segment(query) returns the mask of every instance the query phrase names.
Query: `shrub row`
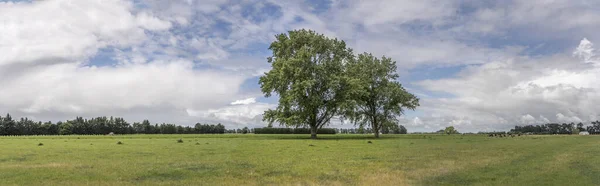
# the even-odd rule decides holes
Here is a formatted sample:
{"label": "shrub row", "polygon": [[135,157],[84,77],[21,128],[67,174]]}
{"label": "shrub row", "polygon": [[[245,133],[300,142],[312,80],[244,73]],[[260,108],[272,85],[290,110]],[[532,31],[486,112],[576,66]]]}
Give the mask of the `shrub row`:
{"label": "shrub row", "polygon": [[[263,128],[254,128],[254,133],[257,134],[310,134],[311,132],[309,128],[272,128],[267,127]],[[336,134],[336,130],[332,128],[322,128],[317,130],[317,134]]]}

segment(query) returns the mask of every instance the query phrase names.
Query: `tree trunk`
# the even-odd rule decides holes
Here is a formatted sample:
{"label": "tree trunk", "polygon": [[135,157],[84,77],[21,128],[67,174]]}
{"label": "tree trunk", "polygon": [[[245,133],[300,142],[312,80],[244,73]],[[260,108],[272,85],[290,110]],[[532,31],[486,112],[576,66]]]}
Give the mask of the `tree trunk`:
{"label": "tree trunk", "polygon": [[373,118],[373,131],[374,129],[375,138],[379,138],[380,125],[381,124],[377,123],[378,122],[376,117],[374,115]]}
{"label": "tree trunk", "polygon": [[317,128],[315,127],[311,127],[311,139],[317,139]]}

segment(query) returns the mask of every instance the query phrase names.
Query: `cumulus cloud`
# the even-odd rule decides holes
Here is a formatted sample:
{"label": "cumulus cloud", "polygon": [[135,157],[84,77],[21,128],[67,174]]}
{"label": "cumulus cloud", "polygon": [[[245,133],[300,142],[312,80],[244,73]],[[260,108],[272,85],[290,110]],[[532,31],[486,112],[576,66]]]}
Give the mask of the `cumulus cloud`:
{"label": "cumulus cloud", "polygon": [[96,54],[97,50],[108,46],[125,47],[137,44],[146,39],[145,30],[162,30],[170,28],[170,23],[146,13],[132,14],[132,4],[125,1],[116,0],[100,1],[78,1],[57,0],[53,1],[36,1],[32,3],[26,3],[0,2],[0,22],[4,28],[0,30],[0,51],[4,51],[0,57],[0,65],[5,65],[13,63],[36,63],[75,62],[84,60]]}
{"label": "cumulus cloud", "polygon": [[[188,1],[158,1],[98,0],[86,1],[54,0],[25,2],[0,2],[0,90],[0,110],[41,119],[63,120],[76,116],[118,115],[137,120],[148,118],[158,122],[176,122],[190,124],[201,121],[229,123],[236,126],[261,125],[261,114],[273,105],[256,101],[260,93],[256,87],[247,88],[250,82],[269,68],[266,58],[269,54],[268,45],[276,34],[299,28],[313,29],[328,36],[342,39],[357,52],[367,51],[379,56],[384,55],[395,59],[403,75],[415,68],[461,67],[458,73],[442,74],[435,78],[403,83],[422,95],[419,114],[400,120],[412,130],[437,130],[453,124],[461,131],[500,130],[521,124],[588,121],[598,119],[599,88],[597,84],[600,61],[593,43],[598,37],[600,14],[594,7],[600,6],[600,2],[559,0],[553,1],[512,1],[492,2],[451,0],[445,1],[342,1],[334,0],[319,6],[302,1],[272,1],[252,0],[239,2],[226,0]],[[411,76],[423,76],[411,72]]]}
{"label": "cumulus cloud", "polygon": [[[174,26],[170,20],[155,15],[150,11],[136,9],[135,5],[128,1],[113,0],[105,1],[79,1],[58,0],[15,3],[11,2],[0,2],[0,23],[3,29],[0,30],[0,50],[3,54],[0,59],[0,110],[22,116],[26,116],[43,120],[63,120],[81,116],[91,117],[111,114],[135,120],[147,118],[159,122],[181,122],[188,125],[195,119],[186,112],[187,108],[201,110],[221,107],[228,104],[231,99],[241,98],[240,85],[255,72],[244,73],[214,69],[197,69],[192,59],[182,59],[175,53],[164,60],[159,60],[152,53],[170,48],[156,47],[162,43],[163,36],[173,37],[177,35],[167,31]],[[118,63],[98,66],[89,59],[106,49],[117,51],[113,57]],[[170,44],[177,45],[177,38]]]}
{"label": "cumulus cloud", "polygon": [[[502,129],[507,129],[516,124],[538,124],[550,122],[582,122],[589,121],[599,115],[597,105],[591,104],[600,100],[600,87],[595,82],[600,79],[599,74],[600,68],[588,65],[587,68],[565,68],[561,65],[554,66],[550,61],[555,60],[576,66],[586,62],[576,58],[551,57],[551,58],[528,59],[518,58],[509,61],[489,63],[479,66],[466,69],[456,78],[423,81],[419,83],[424,88],[434,91],[442,91],[450,93],[457,97],[429,100],[424,105],[426,110],[446,115],[469,117],[471,122],[456,123],[450,120],[447,125],[457,124],[470,125],[486,122],[491,128]],[[582,45],[589,45],[584,38]],[[534,64],[537,68],[525,68]],[[539,115],[536,119],[532,114]],[[578,48],[585,48],[580,45]]]}
{"label": "cumulus cloud", "polygon": [[586,38],[583,38],[580,42],[579,46],[577,47],[573,53],[573,55],[578,57],[582,59],[584,62],[588,63],[592,63],[596,64],[600,63],[596,57],[595,50],[592,43]]}
{"label": "cumulus cloud", "polygon": [[4,82],[0,90],[0,100],[2,107],[8,110],[18,110],[26,113],[33,114],[43,112],[63,112],[75,114],[102,113],[115,109],[124,111],[138,107],[162,107],[206,109],[224,104],[232,97],[236,97],[239,87],[245,78],[241,76],[208,70],[192,70],[190,61],[175,61],[171,62],[153,62],[145,64],[111,67],[80,67],[74,64],[67,64],[38,67],[22,72],[28,74],[21,77]]}

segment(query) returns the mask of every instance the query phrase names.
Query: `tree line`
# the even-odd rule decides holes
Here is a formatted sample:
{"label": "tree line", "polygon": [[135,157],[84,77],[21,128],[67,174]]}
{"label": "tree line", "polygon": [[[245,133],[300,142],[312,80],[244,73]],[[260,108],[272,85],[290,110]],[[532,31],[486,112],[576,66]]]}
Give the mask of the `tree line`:
{"label": "tree line", "polygon": [[[359,125],[359,128],[341,129],[337,129],[337,132],[343,134],[373,134],[374,130],[372,128],[368,128],[360,127]],[[380,131],[381,134],[406,134],[408,133],[406,128],[402,125],[393,125],[390,127],[383,127]]]}
{"label": "tree line", "polygon": [[34,121],[27,118],[22,118],[14,121],[9,113],[4,117],[0,116],[0,135],[68,135],[72,134],[83,135],[99,135],[112,133],[119,134],[221,134],[226,132],[225,126],[221,124],[203,124],[197,123],[194,127],[171,124],[151,124],[147,119],[140,123],[138,122],[131,124],[119,117],[98,117],[89,119],[85,119],[81,117],[77,117],[73,120],[68,120],[64,122],[60,121],[56,123],[49,122]]}
{"label": "tree line", "polygon": [[259,78],[259,83],[266,98],[277,94],[279,98],[277,108],[265,111],[263,120],[268,122],[290,127],[305,127],[310,128],[311,138],[316,139],[318,130],[330,123],[331,119],[337,116],[343,120],[348,120],[356,126],[373,129],[374,136],[378,138],[385,126],[397,125],[399,116],[403,114],[406,109],[413,110],[419,105],[419,98],[405,90],[403,86],[397,81],[398,76],[396,62],[386,56],[376,57],[369,53],[354,54],[352,49],[346,46],[345,42],[336,38],[330,38],[310,30],[300,29],[276,35],[269,48],[273,53],[267,60],[272,69]]}
{"label": "tree line", "polygon": [[540,125],[534,125],[516,126],[509,131],[512,133],[520,133],[543,134],[578,134],[579,132],[586,131],[592,134],[600,134],[600,121],[591,122],[591,126],[584,127],[584,124],[580,122],[576,124],[574,123],[561,123],[563,124],[555,123],[551,123]]}

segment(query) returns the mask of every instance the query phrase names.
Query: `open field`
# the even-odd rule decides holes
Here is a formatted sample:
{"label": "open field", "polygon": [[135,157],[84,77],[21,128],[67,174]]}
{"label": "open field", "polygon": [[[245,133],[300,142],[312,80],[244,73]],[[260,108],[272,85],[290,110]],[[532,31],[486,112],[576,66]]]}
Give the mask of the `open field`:
{"label": "open field", "polygon": [[[203,185],[600,185],[600,136],[524,136],[512,138],[490,138],[486,136],[450,135],[383,135],[383,139],[372,139],[365,135],[320,135],[321,140],[310,140],[308,135],[248,135],[137,135],[115,136],[50,136],[0,137],[0,185]],[[176,142],[181,137],[184,143]],[[124,144],[118,145],[118,140]]]}

